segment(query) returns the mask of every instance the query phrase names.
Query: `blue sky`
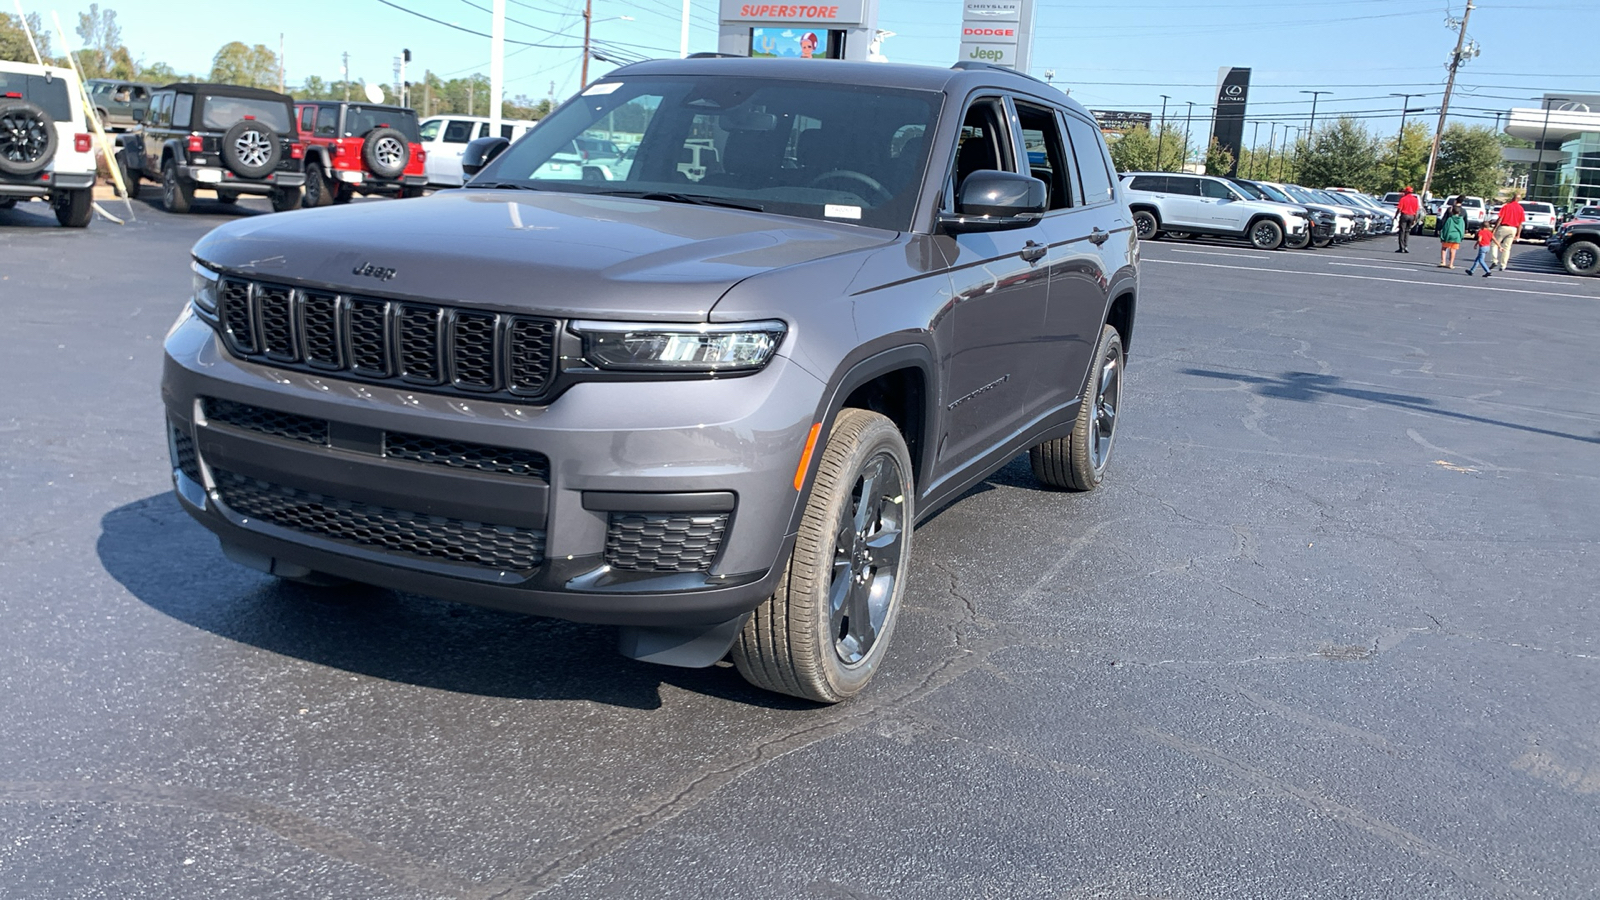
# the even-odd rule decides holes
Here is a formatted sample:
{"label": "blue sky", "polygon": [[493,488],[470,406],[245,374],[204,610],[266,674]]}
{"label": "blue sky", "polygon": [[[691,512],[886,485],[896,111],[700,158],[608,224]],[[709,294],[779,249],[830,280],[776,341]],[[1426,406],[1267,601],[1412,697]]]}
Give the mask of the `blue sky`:
{"label": "blue sky", "polygon": [[[1305,90],[1329,90],[1317,104],[1317,119],[1354,113],[1385,134],[1397,127],[1400,102],[1391,92],[1423,93],[1410,101],[1436,115],[1455,32],[1444,27],[1446,14],[1461,15],[1464,0],[1209,0],[1038,0],[1033,75],[1054,69],[1054,82],[1088,107],[1159,112],[1162,94],[1170,95],[1167,117],[1182,117],[1193,101],[1196,121],[1209,117],[1217,71],[1222,64],[1253,68],[1249,114],[1265,141],[1272,120],[1303,126],[1312,106]],[[295,0],[259,4],[203,2],[180,7],[167,0],[111,0],[100,5],[117,10],[124,41],[146,63],[164,60],[182,72],[206,73],[216,49],[231,39],[277,47],[282,32],[289,85],[311,75],[338,78],[341,53],[349,51],[352,77],[388,83],[401,47],[413,50],[413,66],[448,75],[487,71],[488,40],[407,13],[396,6],[487,34],[489,0]],[[1451,112],[1493,125],[1493,110],[1539,105],[1530,99],[1546,91],[1600,93],[1600,69],[1586,50],[1594,35],[1594,7],[1574,0],[1479,0],[1468,29],[1482,54],[1463,67]],[[563,99],[577,88],[583,0],[508,0],[508,39],[551,46],[508,46],[507,93]],[[892,61],[947,66],[957,55],[961,0],[881,0],[879,27],[896,33],[883,47]],[[595,37],[638,55],[677,55],[680,0],[594,0]],[[692,0],[691,50],[715,50],[716,5],[708,0]],[[86,2],[53,7],[23,0],[28,11],[58,10],[69,33]],[[590,78],[611,67],[596,61]]]}

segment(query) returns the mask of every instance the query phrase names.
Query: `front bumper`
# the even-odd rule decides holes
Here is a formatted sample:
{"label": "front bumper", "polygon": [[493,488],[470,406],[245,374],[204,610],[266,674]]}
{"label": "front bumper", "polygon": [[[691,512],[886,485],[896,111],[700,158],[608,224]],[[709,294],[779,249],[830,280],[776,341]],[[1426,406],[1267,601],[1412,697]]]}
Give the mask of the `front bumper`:
{"label": "front bumper", "polygon": [[1550,226],[1534,224],[1529,223],[1523,225],[1519,237],[1524,238],[1533,238],[1550,237],[1554,232],[1554,228]]}
{"label": "front bumper", "polygon": [[[320,572],[403,590],[520,612],[594,623],[648,626],[707,625],[724,622],[752,609],[773,592],[793,539],[790,528],[798,496],[791,481],[824,385],[781,356],[753,376],[701,381],[580,382],[544,406],[478,400],[344,381],[247,362],[228,355],[211,327],[189,311],[167,338],[163,386],[176,491],[186,511],[219,536],[234,558],[286,576]],[[396,436],[548,457],[544,475],[512,476],[436,459],[426,462],[390,452]],[[722,531],[710,562],[693,571],[659,571],[636,552],[640,546],[668,545],[686,518],[705,523],[720,514]],[[218,402],[269,411],[292,423],[325,422],[321,444],[279,429],[254,430],[218,413]]]}

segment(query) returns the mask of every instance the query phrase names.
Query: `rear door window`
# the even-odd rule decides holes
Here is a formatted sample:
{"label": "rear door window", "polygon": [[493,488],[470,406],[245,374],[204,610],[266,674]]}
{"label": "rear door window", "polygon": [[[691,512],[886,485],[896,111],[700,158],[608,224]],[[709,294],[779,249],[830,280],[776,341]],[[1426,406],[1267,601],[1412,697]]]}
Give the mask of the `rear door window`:
{"label": "rear door window", "polygon": [[1142,175],[1133,177],[1129,184],[1129,189],[1133,190],[1162,193],[1166,192],[1168,187],[1168,180],[1167,176],[1149,175]]}
{"label": "rear door window", "polygon": [[189,128],[191,124],[194,96],[187,94],[177,95],[172,107],[171,122],[174,128]]}
{"label": "rear door window", "polygon": [[170,123],[170,112],[172,108],[174,96],[173,92],[160,92],[153,98],[149,120],[151,125],[157,127],[168,127]]}
{"label": "rear door window", "polygon": [[1168,184],[1167,193],[1190,196],[1202,196],[1197,179],[1184,176],[1168,176]]}
{"label": "rear door window", "polygon": [[1099,129],[1070,113],[1064,116],[1082,182],[1082,201],[1086,206],[1111,201],[1114,197],[1114,183],[1108,158]]}
{"label": "rear door window", "polygon": [[71,104],[67,83],[63,78],[10,72],[0,72],[0,97],[23,100],[37,105],[56,122],[69,124],[73,121]]}
{"label": "rear door window", "polygon": [[471,141],[474,122],[459,120],[450,120],[444,130],[443,139],[445,143],[465,144]]}

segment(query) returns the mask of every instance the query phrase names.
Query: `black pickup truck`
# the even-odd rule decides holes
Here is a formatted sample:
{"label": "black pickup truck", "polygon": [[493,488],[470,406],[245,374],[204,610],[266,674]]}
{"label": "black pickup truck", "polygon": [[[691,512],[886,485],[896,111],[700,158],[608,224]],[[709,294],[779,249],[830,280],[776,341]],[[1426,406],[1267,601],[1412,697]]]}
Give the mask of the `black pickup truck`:
{"label": "black pickup truck", "polygon": [[1600,274],[1600,221],[1574,221],[1561,225],[1546,243],[1547,249],[1557,255],[1566,271],[1571,274],[1592,276]]}

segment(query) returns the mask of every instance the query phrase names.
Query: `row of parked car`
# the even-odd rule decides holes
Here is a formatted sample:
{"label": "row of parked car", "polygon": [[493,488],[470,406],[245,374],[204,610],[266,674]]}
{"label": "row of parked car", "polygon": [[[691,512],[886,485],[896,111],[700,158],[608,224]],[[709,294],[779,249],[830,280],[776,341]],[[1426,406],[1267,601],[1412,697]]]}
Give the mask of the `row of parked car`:
{"label": "row of parked car", "polygon": [[1369,196],[1345,189],[1315,189],[1293,184],[1183,173],[1128,172],[1121,176],[1138,235],[1145,240],[1165,236],[1184,238],[1207,236],[1240,239],[1261,250],[1317,248],[1392,233],[1397,228],[1397,214]]}

